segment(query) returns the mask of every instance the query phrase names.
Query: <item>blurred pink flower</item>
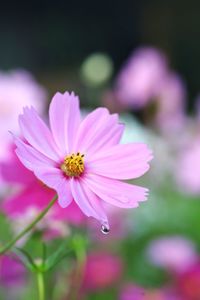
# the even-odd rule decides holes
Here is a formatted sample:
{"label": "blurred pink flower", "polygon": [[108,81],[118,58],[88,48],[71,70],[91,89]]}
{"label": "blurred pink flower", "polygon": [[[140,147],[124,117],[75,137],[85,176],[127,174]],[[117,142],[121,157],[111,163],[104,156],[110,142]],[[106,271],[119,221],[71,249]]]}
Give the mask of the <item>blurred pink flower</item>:
{"label": "blurred pink flower", "polygon": [[145,48],[140,48],[135,51],[125,65],[119,75],[116,81],[116,89],[115,87],[117,97],[121,103],[127,106],[137,109],[146,106],[149,101],[157,96],[159,89],[163,82],[165,78],[167,70],[167,65],[166,58],[162,52],[154,48],[148,47],[143,47]]}
{"label": "blurred pink flower", "polygon": [[34,105],[40,113],[43,111],[46,104],[46,92],[43,87],[40,86],[31,75],[32,74],[22,70],[18,70],[10,72],[0,72],[0,137],[1,141],[0,148],[0,160],[7,156],[7,147],[11,140],[8,130],[11,130],[16,133],[18,132],[18,121],[17,123],[18,116],[22,109],[26,105]]}
{"label": "blurred pink flower", "polygon": [[14,257],[2,255],[0,259],[0,285],[5,286],[3,287],[8,287],[12,286],[21,285],[25,283],[26,273],[25,267],[22,264],[18,259],[17,257]]}
{"label": "blurred pink flower", "polygon": [[188,144],[179,154],[175,171],[177,183],[181,189],[182,191],[193,194],[200,194],[200,136],[197,136],[195,140],[191,141],[191,139]]}
{"label": "blurred pink flower", "polygon": [[67,92],[63,94],[58,93],[54,96],[50,105],[49,113],[51,132],[33,108],[24,108],[23,114],[19,116],[19,122],[21,131],[26,141],[25,142],[16,137],[15,141],[17,148],[16,152],[19,158],[26,167],[35,173],[37,178],[49,187],[56,190],[58,194],[58,202],[61,207],[65,208],[74,200],[80,208],[87,216],[91,216],[99,220],[103,225],[103,231],[107,232],[109,227],[107,217],[103,205],[103,201],[124,208],[128,208],[137,207],[140,201],[146,200],[148,190],[144,188],[119,181],[142,176],[149,168],[148,162],[152,159],[152,155],[146,144],[139,143],[135,143],[123,145],[118,145],[123,132],[124,126],[118,123],[118,115],[110,115],[106,108],[100,108],[96,109],[81,121],[78,97]]}
{"label": "blurred pink flower", "polygon": [[[186,90],[185,85],[180,76],[170,70],[165,57],[162,52],[154,48],[140,48],[135,51],[122,70],[117,78],[113,93],[109,92],[104,98],[104,102],[113,109],[115,99],[115,105],[117,109],[126,108],[131,108],[134,110],[141,110],[143,119],[146,123],[150,123],[166,133],[173,133],[173,131],[182,129],[185,122],[185,110]],[[122,106],[120,107],[118,103]]]}
{"label": "blurred pink flower", "polygon": [[145,300],[145,296],[146,292],[144,288],[138,286],[131,283],[129,283],[124,286],[120,294],[119,300]]}
{"label": "blurred pink flower", "polygon": [[85,267],[85,272],[83,280],[83,289],[91,290],[102,289],[107,288],[117,283],[121,277],[122,275],[123,266],[122,262],[119,257],[116,256],[112,254],[101,252],[97,252],[99,253],[92,253],[88,255],[87,260]]}
{"label": "blurred pink flower", "polygon": [[181,298],[181,299],[188,300],[199,300],[200,298],[200,264],[199,262],[195,264],[178,278],[177,286],[179,294],[180,294]]}
{"label": "blurred pink flower", "polygon": [[178,296],[175,291],[167,290],[169,289],[151,290],[145,289],[143,288],[130,283],[124,286],[120,294],[119,300],[184,300]]}
{"label": "blurred pink flower", "polygon": [[197,254],[194,246],[192,242],[182,237],[178,236],[168,236],[160,238],[151,242],[147,249],[147,254],[151,262],[156,265],[167,269],[170,271],[179,272],[183,272],[193,264],[197,259]]}
{"label": "blurred pink flower", "polygon": [[157,111],[155,122],[157,126],[162,128],[166,133],[170,132],[174,130],[178,131],[183,128],[186,120],[185,110],[186,100],[186,92],[185,85],[181,78],[175,73],[169,72],[168,76],[164,80],[159,88],[158,96],[156,101],[158,106]]}

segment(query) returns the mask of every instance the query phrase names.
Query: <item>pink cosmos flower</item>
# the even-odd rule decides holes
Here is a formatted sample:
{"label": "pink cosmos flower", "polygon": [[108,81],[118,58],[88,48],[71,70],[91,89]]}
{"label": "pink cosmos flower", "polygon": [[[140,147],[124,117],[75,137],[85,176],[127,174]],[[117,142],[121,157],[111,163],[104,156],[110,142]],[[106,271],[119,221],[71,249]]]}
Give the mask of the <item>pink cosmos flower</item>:
{"label": "pink cosmos flower", "polygon": [[81,121],[78,97],[67,92],[63,94],[57,93],[52,100],[49,111],[50,130],[41,119],[33,108],[24,108],[23,114],[19,116],[19,123],[21,131],[25,141],[16,137],[15,142],[17,147],[16,152],[22,163],[36,175],[36,177],[49,187],[57,191],[58,197],[58,202],[61,207],[65,208],[74,200],[80,208],[87,216],[91,216],[99,220],[103,225],[102,229],[106,232],[108,231],[108,220],[103,205],[104,201],[123,208],[128,208],[137,207],[139,202],[147,199],[147,189],[120,181],[138,177],[144,174],[150,168],[148,163],[152,158],[152,154],[145,144],[139,143],[135,143],[123,145],[118,145],[123,131],[123,125],[118,123],[118,116],[109,114],[108,110],[104,108],[99,108],[90,113]]}
{"label": "pink cosmos flower", "polygon": [[147,250],[148,256],[152,263],[158,266],[163,267],[171,271],[174,271],[179,273],[184,271],[190,267],[197,259],[197,254],[194,246],[192,242],[182,237],[178,236],[168,236],[170,237],[165,237],[152,241]]}

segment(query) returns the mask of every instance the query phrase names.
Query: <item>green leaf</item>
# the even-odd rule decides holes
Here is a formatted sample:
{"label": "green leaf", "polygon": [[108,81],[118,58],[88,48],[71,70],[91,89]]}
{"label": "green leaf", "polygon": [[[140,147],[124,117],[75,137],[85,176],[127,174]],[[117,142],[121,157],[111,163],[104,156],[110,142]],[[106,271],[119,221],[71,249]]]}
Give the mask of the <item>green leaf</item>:
{"label": "green leaf", "polygon": [[14,247],[12,251],[13,252],[16,254],[27,268],[28,269],[32,272],[36,272],[38,268],[31,256],[27,251],[21,248],[15,247]]}
{"label": "green leaf", "polygon": [[72,250],[72,248],[69,241],[65,242],[61,244],[59,248],[51,255],[47,258],[42,267],[42,269],[41,271],[45,272],[50,270],[51,269],[69,254]]}

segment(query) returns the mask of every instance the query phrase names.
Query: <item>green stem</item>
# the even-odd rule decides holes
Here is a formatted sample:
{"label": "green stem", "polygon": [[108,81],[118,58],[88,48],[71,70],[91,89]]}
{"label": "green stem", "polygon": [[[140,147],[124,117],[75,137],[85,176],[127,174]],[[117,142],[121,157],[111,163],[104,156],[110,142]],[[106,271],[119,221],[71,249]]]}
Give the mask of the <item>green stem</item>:
{"label": "green stem", "polygon": [[45,300],[45,292],[44,277],[44,273],[41,272],[37,272],[37,276],[38,290],[38,294],[39,296],[38,300]]}
{"label": "green stem", "polygon": [[57,199],[57,195],[55,195],[53,199],[49,202],[48,206],[37,216],[33,222],[32,222],[23,230],[14,238],[3,247],[0,250],[0,255],[5,253],[7,251],[19,240],[33,228],[46,214],[52,206],[53,206]]}

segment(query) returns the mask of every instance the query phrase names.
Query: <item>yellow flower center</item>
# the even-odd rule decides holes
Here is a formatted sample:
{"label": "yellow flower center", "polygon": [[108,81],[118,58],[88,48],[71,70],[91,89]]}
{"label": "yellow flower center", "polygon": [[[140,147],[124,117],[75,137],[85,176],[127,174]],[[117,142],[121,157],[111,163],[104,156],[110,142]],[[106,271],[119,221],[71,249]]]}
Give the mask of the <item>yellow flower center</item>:
{"label": "yellow flower center", "polygon": [[64,161],[61,165],[60,167],[63,172],[68,176],[73,177],[73,176],[77,177],[81,175],[83,173],[84,169],[84,157],[83,153],[82,156],[78,151],[76,154],[72,153],[71,155],[65,157]]}

